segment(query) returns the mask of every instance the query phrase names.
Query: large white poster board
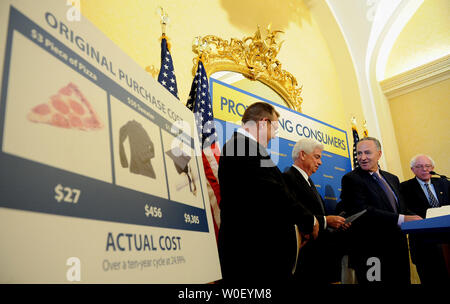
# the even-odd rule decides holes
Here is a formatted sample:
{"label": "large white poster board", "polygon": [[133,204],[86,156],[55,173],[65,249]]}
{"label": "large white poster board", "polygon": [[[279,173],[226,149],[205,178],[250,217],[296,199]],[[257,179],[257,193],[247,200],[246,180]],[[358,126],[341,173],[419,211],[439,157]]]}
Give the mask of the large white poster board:
{"label": "large white poster board", "polygon": [[204,283],[221,279],[221,274],[205,179],[193,114],[138,66],[86,19],[68,18],[69,7],[62,1],[0,1],[1,80],[0,113],[0,282],[37,283],[73,282],[94,283]]}

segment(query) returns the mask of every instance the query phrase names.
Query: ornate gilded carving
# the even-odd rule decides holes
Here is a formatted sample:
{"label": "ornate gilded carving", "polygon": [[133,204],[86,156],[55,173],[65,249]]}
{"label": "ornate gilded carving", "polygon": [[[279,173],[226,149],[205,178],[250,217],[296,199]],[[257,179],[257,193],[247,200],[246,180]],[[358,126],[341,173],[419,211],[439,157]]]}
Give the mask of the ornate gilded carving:
{"label": "ornate gilded carving", "polygon": [[159,69],[154,66],[155,65],[150,65],[145,68],[145,72],[146,71],[151,74],[154,79],[158,79]]}
{"label": "ornate gilded carving", "polygon": [[232,38],[228,41],[213,35],[209,35],[204,37],[198,37],[194,40],[193,47],[193,51],[199,56],[194,61],[193,75],[195,74],[197,61],[201,58],[209,77],[213,72],[222,71],[229,71],[238,72],[252,80],[258,80],[266,84],[278,93],[285,101],[289,107],[301,113],[301,105],[303,101],[301,95],[302,87],[299,87],[296,79],[292,74],[282,69],[282,63],[276,58],[284,42],[276,43],[277,35],[283,31],[272,31],[269,24],[266,36],[262,37],[259,27],[253,37],[245,37],[241,40]]}

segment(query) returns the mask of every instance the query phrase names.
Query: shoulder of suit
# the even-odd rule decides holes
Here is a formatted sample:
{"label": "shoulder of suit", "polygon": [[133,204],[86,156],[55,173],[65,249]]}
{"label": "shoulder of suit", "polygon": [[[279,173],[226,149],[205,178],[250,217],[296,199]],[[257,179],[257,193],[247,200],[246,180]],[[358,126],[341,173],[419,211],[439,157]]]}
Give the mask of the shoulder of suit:
{"label": "shoulder of suit", "polygon": [[431,180],[433,182],[439,183],[443,181],[443,179],[442,178],[432,177]]}
{"label": "shoulder of suit", "polygon": [[431,180],[432,183],[444,187],[449,185],[449,181],[445,179],[441,178],[438,178],[432,177]]}
{"label": "shoulder of suit", "polygon": [[294,182],[296,178],[296,172],[293,170],[297,170],[295,168],[291,166],[284,172],[282,174],[285,180],[286,180],[290,183]]}
{"label": "shoulder of suit", "polygon": [[396,175],[386,171],[382,170],[379,171],[381,172],[383,176],[398,180],[399,181],[398,175],[397,177]]}
{"label": "shoulder of suit", "polygon": [[341,182],[343,186],[345,184],[350,185],[360,185],[364,182],[365,178],[364,176],[365,172],[359,168],[357,168],[349,172],[343,176]]}
{"label": "shoulder of suit", "polygon": [[401,186],[402,185],[406,186],[415,184],[417,181],[415,177],[412,178],[408,180],[404,180],[406,181],[401,182]]}
{"label": "shoulder of suit", "polygon": [[382,169],[378,170],[384,175],[393,176],[393,177],[397,177],[397,176],[387,171],[381,170]]}
{"label": "shoulder of suit", "polygon": [[[226,141],[225,145],[224,143],[224,147],[230,145],[235,145],[236,142],[243,142],[241,141],[248,142],[255,142],[248,137],[236,131],[235,131],[228,141]],[[256,145],[256,142],[255,143]]]}
{"label": "shoulder of suit", "polygon": [[290,167],[286,169],[283,173],[283,174],[290,175],[293,173],[294,173],[295,168],[292,166],[290,166]]}
{"label": "shoulder of suit", "polygon": [[359,167],[356,168],[349,172],[344,175],[344,177],[349,177],[347,178],[354,177],[358,177],[362,176],[367,173]]}
{"label": "shoulder of suit", "polygon": [[413,194],[417,188],[421,188],[421,186],[420,184],[415,177],[405,181],[400,184],[400,188],[405,195],[413,195]]}

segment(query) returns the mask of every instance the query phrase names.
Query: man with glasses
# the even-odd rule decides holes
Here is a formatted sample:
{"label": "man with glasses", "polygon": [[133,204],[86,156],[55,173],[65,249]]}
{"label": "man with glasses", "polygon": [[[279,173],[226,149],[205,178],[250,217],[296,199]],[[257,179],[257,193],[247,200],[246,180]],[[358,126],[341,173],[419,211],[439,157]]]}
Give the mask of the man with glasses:
{"label": "man with glasses", "polygon": [[220,157],[218,173],[221,195],[221,225],[219,230],[218,245],[222,274],[224,282],[243,282],[247,283],[264,282],[277,282],[291,280],[297,256],[298,235],[295,226],[305,235],[312,234],[313,238],[317,237],[318,231],[318,224],[314,224],[314,216],[305,209],[292,198],[284,182],[281,172],[271,159],[266,149],[270,140],[276,137],[279,114],[272,105],[262,102],[257,102],[248,107],[242,117],[242,125],[225,144]]}
{"label": "man with glasses", "polygon": [[[449,200],[450,184],[446,178],[432,178],[430,173],[434,168],[434,162],[431,157],[427,155],[419,154],[412,158],[410,164],[411,169],[415,177],[402,183],[401,186],[401,191],[404,197],[408,209],[424,218],[426,217],[427,208],[435,208],[450,204]],[[410,240],[411,258],[416,267],[422,284],[436,284],[449,283],[449,277],[443,254],[442,245],[429,242],[423,237],[415,235],[410,235]]]}

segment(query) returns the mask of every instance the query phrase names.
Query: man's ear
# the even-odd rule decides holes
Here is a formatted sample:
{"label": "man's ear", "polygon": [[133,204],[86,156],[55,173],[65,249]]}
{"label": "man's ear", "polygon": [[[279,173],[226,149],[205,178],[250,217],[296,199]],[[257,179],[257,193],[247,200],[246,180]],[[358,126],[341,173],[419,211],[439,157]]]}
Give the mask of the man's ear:
{"label": "man's ear", "polygon": [[301,160],[304,160],[306,155],[306,154],[302,149],[299,153],[299,158],[300,156]]}

